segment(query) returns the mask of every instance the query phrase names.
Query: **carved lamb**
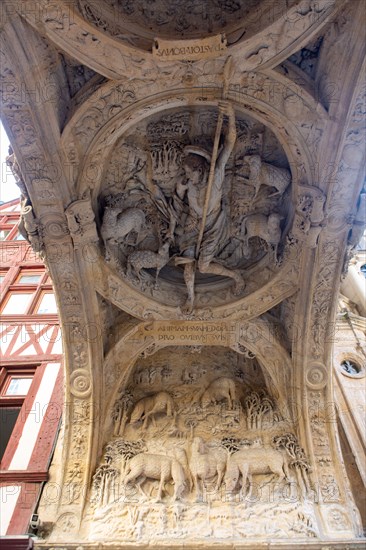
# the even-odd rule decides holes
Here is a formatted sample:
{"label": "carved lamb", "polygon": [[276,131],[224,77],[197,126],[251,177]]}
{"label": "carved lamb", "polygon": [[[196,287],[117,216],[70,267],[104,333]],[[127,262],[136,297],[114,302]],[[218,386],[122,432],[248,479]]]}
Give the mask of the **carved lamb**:
{"label": "carved lamb", "polygon": [[127,276],[131,276],[133,269],[140,283],[142,283],[140,273],[141,269],[154,268],[156,269],[155,285],[157,285],[157,281],[160,270],[169,262],[169,242],[166,242],[160,247],[158,252],[147,250],[136,251],[129,255],[127,261]]}
{"label": "carved lamb", "polygon": [[[126,475],[124,479],[125,485],[134,481],[144,497],[148,497],[144,492],[141,486],[146,479],[150,479],[159,480],[159,486],[156,501],[158,502],[162,499],[162,495],[165,483],[172,479],[174,483],[174,490],[173,501],[181,499],[181,495],[185,488],[186,482],[186,478],[184,470],[182,466],[178,460],[162,455],[147,453],[142,453],[133,457],[128,463]],[[137,481],[139,477],[141,481]]]}
{"label": "carved lamb", "polygon": [[243,160],[249,167],[249,173],[248,184],[255,186],[255,194],[253,200],[257,195],[262,184],[270,187],[274,187],[277,191],[269,196],[282,195],[290,183],[291,179],[291,173],[286,169],[277,167],[273,165],[262,161],[261,157],[258,155],[246,155]]}
{"label": "carved lamb", "polygon": [[249,215],[243,220],[242,229],[244,232],[244,240],[243,240],[245,247],[244,256],[248,258],[250,256],[249,239],[254,237],[258,237],[265,241],[267,244],[272,246],[274,250],[275,256],[277,256],[277,247],[281,239],[281,232],[280,225],[281,217],[279,214],[273,213],[268,216],[261,214],[253,214]]}
{"label": "carved lamb", "polygon": [[130,422],[134,423],[144,418],[143,428],[144,430],[147,426],[148,421],[151,415],[153,424],[155,425],[155,414],[161,413],[165,413],[167,417],[171,417],[175,418],[175,410],[173,398],[166,392],[162,391],[150,396],[144,397],[137,402],[132,411]]}
{"label": "carved lamb", "polygon": [[141,209],[135,208],[128,208],[123,211],[119,208],[106,207],[104,212],[103,221],[101,228],[101,235],[105,246],[108,244],[117,244],[123,241],[126,236],[133,231],[137,233],[135,244],[141,241],[144,235],[139,235],[145,224],[145,214]]}

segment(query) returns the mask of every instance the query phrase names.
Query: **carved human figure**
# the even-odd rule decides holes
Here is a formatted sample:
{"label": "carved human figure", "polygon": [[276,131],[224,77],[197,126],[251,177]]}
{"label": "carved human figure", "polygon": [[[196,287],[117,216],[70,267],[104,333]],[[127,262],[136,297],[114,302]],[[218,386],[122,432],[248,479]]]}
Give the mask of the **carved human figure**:
{"label": "carved human figure", "polygon": [[240,294],[244,287],[244,282],[240,274],[227,268],[215,261],[215,258],[226,243],[229,237],[229,226],[225,209],[222,202],[225,171],[225,167],[232,151],[236,140],[235,115],[232,106],[227,102],[221,101],[219,105],[220,113],[228,115],[229,121],[228,130],[224,145],[215,163],[212,187],[209,196],[201,243],[198,243],[201,223],[204,217],[205,202],[211,157],[209,153],[200,147],[188,146],[184,149],[186,156],[183,165],[187,179],[186,183],[178,183],[176,189],[177,196],[188,204],[188,213],[185,224],[177,238],[181,256],[175,263],[184,265],[184,278],[187,288],[188,295],[184,310],[188,313],[192,311],[194,302],[194,294],[195,272],[196,268],[202,273],[210,273],[231,278],[235,281],[235,293]]}

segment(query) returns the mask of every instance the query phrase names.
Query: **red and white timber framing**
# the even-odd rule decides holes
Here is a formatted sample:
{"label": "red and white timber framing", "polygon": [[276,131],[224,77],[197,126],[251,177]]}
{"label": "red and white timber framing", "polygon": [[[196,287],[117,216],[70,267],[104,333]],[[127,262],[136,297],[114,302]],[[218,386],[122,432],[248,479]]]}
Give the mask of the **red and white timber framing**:
{"label": "red and white timber framing", "polygon": [[[0,465],[0,535],[6,537],[1,543],[9,543],[9,547],[28,548],[29,539],[16,536],[27,534],[31,515],[35,513],[38,500],[44,483],[48,478],[48,470],[61,417],[63,402],[63,381],[61,333],[57,314],[33,314],[31,308],[26,315],[2,315],[0,321],[0,358],[1,362],[0,379],[0,388],[9,372],[29,372],[33,374],[32,383],[26,396],[19,403],[16,398],[7,399],[6,406],[22,404],[20,411]],[[2,286],[0,306],[6,301],[9,292],[13,291],[19,273],[30,269],[42,274],[44,283],[46,279],[46,268],[24,240],[12,240],[14,231],[7,238],[0,242],[0,271],[5,275]],[[16,209],[16,200],[0,206],[0,219],[9,210],[13,216]],[[45,286],[43,283],[42,289],[38,287],[38,296]]]}

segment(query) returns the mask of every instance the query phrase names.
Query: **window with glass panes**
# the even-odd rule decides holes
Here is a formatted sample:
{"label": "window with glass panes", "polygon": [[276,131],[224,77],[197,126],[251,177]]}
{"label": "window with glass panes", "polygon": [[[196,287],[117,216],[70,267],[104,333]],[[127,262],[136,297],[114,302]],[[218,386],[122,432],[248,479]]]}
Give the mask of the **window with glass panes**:
{"label": "window with glass panes", "polygon": [[36,366],[29,366],[19,365],[21,366],[2,367],[0,371],[0,461],[2,460],[8,444],[11,439],[13,431],[21,411],[22,406],[25,399],[30,390],[36,369]]}
{"label": "window with glass panes", "polygon": [[[13,315],[57,315],[57,307],[50,278],[43,270],[26,268],[24,267],[17,270],[10,279],[7,279],[6,289],[2,288],[3,294],[2,300],[0,306],[0,313],[2,316]],[[3,275],[5,280],[5,272]]]}

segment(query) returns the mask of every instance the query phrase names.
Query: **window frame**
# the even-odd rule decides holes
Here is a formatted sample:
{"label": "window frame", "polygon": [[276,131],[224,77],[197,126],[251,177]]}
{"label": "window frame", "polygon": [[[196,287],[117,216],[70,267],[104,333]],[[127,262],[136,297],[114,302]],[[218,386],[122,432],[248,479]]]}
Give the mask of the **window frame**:
{"label": "window frame", "polygon": [[19,212],[8,212],[0,216],[0,231],[10,231],[2,240],[1,238],[0,242],[13,241],[19,232]]}
{"label": "window frame", "polygon": [[[39,292],[37,300],[34,303],[32,310],[34,315],[57,315],[57,306],[56,297],[53,291],[54,290],[43,289]],[[54,312],[38,312],[38,309],[40,306],[44,296],[48,294],[53,296],[55,301],[56,311]]]}
{"label": "window frame", "polygon": [[[34,269],[21,268],[18,273],[16,278],[13,283],[13,285],[21,285],[22,287],[29,286],[37,286],[42,283],[44,272],[45,271]],[[34,276],[38,274],[40,278],[39,278],[38,282],[27,282],[23,283],[19,280],[24,276]]]}
{"label": "window frame", "polygon": [[[10,365],[5,365],[0,368],[0,409],[6,409],[19,408],[19,413],[16,420],[5,447],[0,463],[1,470],[7,470],[7,466],[11,461],[14,451],[11,446],[13,434],[18,431],[20,426],[24,425],[25,417],[23,408],[28,399],[33,400],[34,384],[40,384],[37,380],[41,374],[40,367],[43,363],[29,363],[25,363]],[[5,392],[12,378],[12,377],[32,377],[32,381],[26,395],[6,396]],[[26,406],[27,409],[31,401]]]}
{"label": "window frame", "polygon": [[25,364],[20,366],[5,366],[1,367],[0,374],[0,407],[18,406],[22,406],[23,403],[30,391],[31,385],[26,395],[5,395],[7,389],[12,379],[21,377],[26,378],[32,378],[32,383],[38,366],[34,365],[27,365]]}
{"label": "window frame", "polygon": [[[3,316],[14,316],[27,315],[30,309],[31,305],[33,301],[33,292],[27,288],[22,291],[20,289],[12,290],[8,289],[8,290],[2,302],[0,310],[0,314]],[[26,305],[24,311],[21,312],[11,313],[4,311],[6,308],[12,296],[16,296],[14,295],[19,295],[28,296],[28,300]]]}
{"label": "window frame", "polygon": [[[52,313],[37,313],[37,309],[44,294],[52,294],[55,296],[51,280],[48,273],[37,266],[21,266],[10,274],[8,278],[4,279],[1,288],[1,294],[2,298],[0,306],[0,314],[4,316],[8,316],[13,319],[23,316],[40,316],[44,318],[46,316],[54,318],[58,316],[56,301],[56,312]],[[11,295],[16,293],[25,294],[30,294],[29,300],[23,313],[14,313],[4,312]],[[20,282],[21,277],[25,275],[40,275],[40,279],[37,283],[28,282],[24,283]]]}

